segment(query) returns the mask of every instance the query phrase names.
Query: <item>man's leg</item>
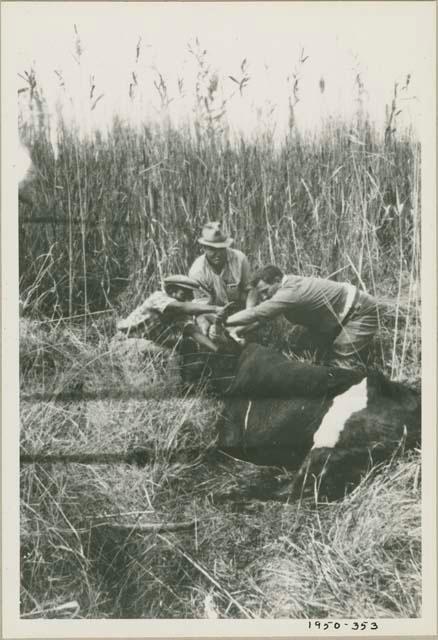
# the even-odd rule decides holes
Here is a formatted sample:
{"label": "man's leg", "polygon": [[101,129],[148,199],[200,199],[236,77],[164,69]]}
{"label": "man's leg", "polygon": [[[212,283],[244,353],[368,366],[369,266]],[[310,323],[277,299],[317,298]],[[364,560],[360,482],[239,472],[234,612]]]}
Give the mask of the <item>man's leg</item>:
{"label": "man's leg", "polygon": [[377,310],[373,298],[364,293],[359,300],[360,306],[351,315],[347,323],[342,329],[340,333],[335,340],[330,351],[329,360],[328,365],[344,368],[366,368],[369,364],[369,350],[373,339],[378,329]]}

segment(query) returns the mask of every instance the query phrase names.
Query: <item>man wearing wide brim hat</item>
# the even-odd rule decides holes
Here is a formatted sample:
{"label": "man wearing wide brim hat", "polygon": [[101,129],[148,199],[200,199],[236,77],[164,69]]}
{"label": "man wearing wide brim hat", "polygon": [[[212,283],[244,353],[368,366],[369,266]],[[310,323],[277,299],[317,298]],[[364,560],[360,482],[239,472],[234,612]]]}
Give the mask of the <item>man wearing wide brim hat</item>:
{"label": "man wearing wide brim hat", "polygon": [[194,317],[203,314],[216,314],[221,311],[221,307],[201,301],[193,301],[194,295],[199,289],[199,284],[194,280],[184,275],[178,274],[163,278],[163,291],[155,291],[125,319],[117,323],[117,328],[127,336],[141,336],[160,346],[174,348],[184,336],[190,336],[197,342],[211,351],[216,351],[217,349],[213,342],[203,335],[194,321]]}
{"label": "man wearing wide brim hat", "polygon": [[204,246],[215,248],[215,249],[228,248],[233,244],[233,239],[227,236],[223,231],[220,226],[220,222],[211,222],[206,224],[203,228],[201,237],[198,239],[198,243]]}
{"label": "man wearing wide brim hat", "polygon": [[189,277],[197,281],[200,285],[209,295],[209,301],[213,304],[224,305],[230,302],[235,302],[241,307],[245,306],[250,280],[250,267],[246,257],[240,250],[230,248],[234,240],[226,234],[221,227],[219,222],[209,222],[203,227],[201,237],[197,240],[204,250],[203,254],[196,259],[189,270]]}
{"label": "man wearing wide brim hat", "polygon": [[[232,302],[236,304],[236,310],[255,305],[250,293],[250,281],[251,277],[249,263],[247,257],[240,251],[231,247],[233,239],[227,235],[217,220],[205,224],[198,242],[203,248],[203,254],[196,259],[189,270],[189,276],[194,280],[198,281],[203,290],[208,294],[208,301],[213,304],[220,305],[225,305]],[[198,324],[205,335],[209,335],[209,332],[215,321],[209,316],[199,316],[197,320]]]}

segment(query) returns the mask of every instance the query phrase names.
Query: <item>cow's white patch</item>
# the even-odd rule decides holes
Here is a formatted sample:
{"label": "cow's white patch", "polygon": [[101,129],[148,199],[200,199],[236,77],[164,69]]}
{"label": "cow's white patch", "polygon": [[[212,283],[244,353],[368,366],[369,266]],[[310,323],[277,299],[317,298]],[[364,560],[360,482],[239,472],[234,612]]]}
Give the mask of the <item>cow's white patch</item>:
{"label": "cow's white patch", "polygon": [[313,449],[323,447],[333,448],[336,444],[348,418],[355,413],[367,407],[367,380],[365,377],[359,384],[355,385],[343,394],[335,398],[332,406],[324,417],[322,422],[319,428],[314,435],[314,442]]}

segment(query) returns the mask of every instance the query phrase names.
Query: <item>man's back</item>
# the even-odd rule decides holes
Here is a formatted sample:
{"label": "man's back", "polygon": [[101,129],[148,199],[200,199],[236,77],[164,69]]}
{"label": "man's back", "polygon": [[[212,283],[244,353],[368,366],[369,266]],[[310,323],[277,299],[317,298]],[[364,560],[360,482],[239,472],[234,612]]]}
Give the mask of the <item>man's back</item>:
{"label": "man's back", "polygon": [[283,278],[281,286],[269,302],[274,304],[284,303],[283,315],[294,324],[302,325],[322,333],[328,333],[337,327],[346,303],[349,285],[326,279],[312,277],[288,275]]}

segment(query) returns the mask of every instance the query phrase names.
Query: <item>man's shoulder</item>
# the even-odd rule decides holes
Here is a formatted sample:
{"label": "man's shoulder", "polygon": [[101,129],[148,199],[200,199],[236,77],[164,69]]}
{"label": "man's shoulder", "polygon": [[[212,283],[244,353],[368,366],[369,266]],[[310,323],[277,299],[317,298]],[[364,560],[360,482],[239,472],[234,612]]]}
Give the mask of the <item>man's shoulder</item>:
{"label": "man's shoulder", "polygon": [[167,294],[163,291],[159,290],[155,290],[157,291],[152,292],[146,299],[144,303],[145,305],[149,305],[147,304],[156,300],[160,300],[164,299],[169,298],[168,294]]}
{"label": "man's shoulder", "polygon": [[247,259],[246,255],[241,251],[237,249],[231,248],[227,249],[227,250],[230,257],[235,260],[241,262]]}
{"label": "man's shoulder", "polygon": [[285,274],[282,279],[281,283],[281,287],[285,287],[292,286],[298,283],[303,281],[303,276],[296,275],[292,274]]}
{"label": "man's shoulder", "polygon": [[161,312],[173,301],[173,298],[163,291],[158,290],[152,293],[145,301],[142,306],[144,310],[158,311]]}
{"label": "man's shoulder", "polygon": [[305,286],[304,278],[298,275],[289,274],[284,276],[281,282],[280,286],[274,295],[270,300],[277,301],[283,301],[290,302],[296,299],[301,295],[302,291]]}

